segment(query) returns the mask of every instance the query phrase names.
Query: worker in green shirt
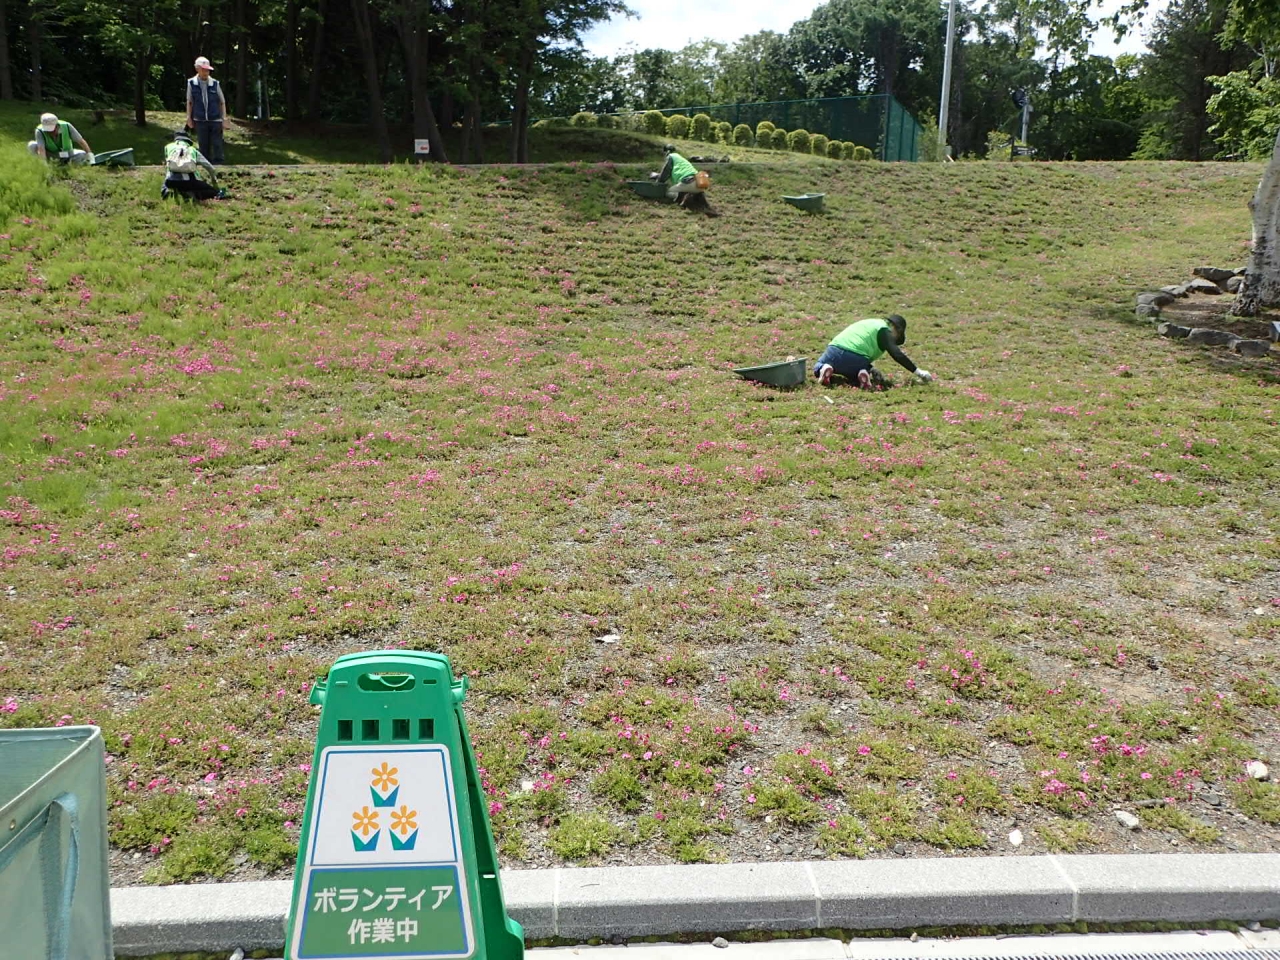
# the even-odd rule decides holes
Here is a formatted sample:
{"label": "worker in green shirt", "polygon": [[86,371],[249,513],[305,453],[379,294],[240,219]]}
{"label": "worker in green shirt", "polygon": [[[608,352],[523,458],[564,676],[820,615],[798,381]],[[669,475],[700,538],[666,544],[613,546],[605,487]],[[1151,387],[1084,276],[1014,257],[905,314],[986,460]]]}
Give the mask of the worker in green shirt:
{"label": "worker in green shirt", "polygon": [[691,162],[678,153],[674,145],[668,144],[663,147],[667,158],[663,168],[655,177],[659,184],[669,184],[667,192],[669,198],[674,199],[683,206],[688,196],[695,195],[701,196],[706,191],[697,184],[697,171]]}
{"label": "worker in green shirt", "polygon": [[871,365],[885,353],[923,382],[933,381],[932,373],[918,367],[900,348],[906,338],[906,320],[900,315],[892,314],[884,318],[869,318],[850,324],[833,339],[815,363],[814,376],[823,386],[830,385],[833,375],[839,375],[860,388],[867,389],[882,382],[878,373]]}

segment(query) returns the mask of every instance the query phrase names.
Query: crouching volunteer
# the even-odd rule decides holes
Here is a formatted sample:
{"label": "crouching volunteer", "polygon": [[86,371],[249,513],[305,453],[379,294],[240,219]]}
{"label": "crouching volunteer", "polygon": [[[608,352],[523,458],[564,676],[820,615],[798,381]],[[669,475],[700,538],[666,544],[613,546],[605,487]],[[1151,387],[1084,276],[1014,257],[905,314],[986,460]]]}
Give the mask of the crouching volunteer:
{"label": "crouching volunteer", "polygon": [[705,203],[705,193],[709,179],[705,174],[700,174],[691,162],[678,153],[673,144],[664,145],[666,163],[655,179],[661,184],[668,184],[667,196],[683,206],[695,198]]}
{"label": "crouching volunteer", "polygon": [[193,144],[191,136],[183,129],[173,133],[173,141],[165,146],[166,178],[161,190],[161,197],[166,199],[171,195],[193,200],[224,199],[227,191],[217,188],[216,172],[213,166]]}
{"label": "crouching volunteer", "polygon": [[[62,121],[52,113],[43,113],[35,130],[34,139],[27,144],[28,150],[43,160],[57,160],[62,163],[85,164],[93,161],[93,153],[88,143],[72,124]],[[82,148],[77,150],[75,144]]]}
{"label": "crouching volunteer", "polygon": [[815,363],[813,374],[824,387],[830,385],[834,375],[838,375],[850,383],[862,389],[885,386],[887,382],[872,365],[886,352],[901,366],[914,374],[922,383],[934,380],[931,373],[918,367],[900,348],[906,339],[906,321],[901,315],[891,314],[884,318],[871,318],[858,321],[845,327],[830,343]]}

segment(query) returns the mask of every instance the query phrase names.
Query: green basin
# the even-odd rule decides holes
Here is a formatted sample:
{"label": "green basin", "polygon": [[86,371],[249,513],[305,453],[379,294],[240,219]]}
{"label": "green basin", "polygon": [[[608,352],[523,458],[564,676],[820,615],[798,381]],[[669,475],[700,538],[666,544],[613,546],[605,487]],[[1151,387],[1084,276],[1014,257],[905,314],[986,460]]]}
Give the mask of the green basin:
{"label": "green basin", "polygon": [[823,209],[825,193],[806,193],[806,194],[795,196],[783,196],[783,200],[789,204],[803,210],[812,211],[818,211]]}
{"label": "green basin", "polygon": [[796,359],[749,367],[735,368],[734,372],[745,379],[780,387],[801,385],[806,380],[807,358],[801,357]]}
{"label": "green basin", "polygon": [[637,194],[648,199],[668,199],[667,192],[667,185],[648,180],[629,180],[625,183]]}
{"label": "green basin", "polygon": [[95,153],[92,165],[119,166],[135,166],[133,147],[118,150]]}

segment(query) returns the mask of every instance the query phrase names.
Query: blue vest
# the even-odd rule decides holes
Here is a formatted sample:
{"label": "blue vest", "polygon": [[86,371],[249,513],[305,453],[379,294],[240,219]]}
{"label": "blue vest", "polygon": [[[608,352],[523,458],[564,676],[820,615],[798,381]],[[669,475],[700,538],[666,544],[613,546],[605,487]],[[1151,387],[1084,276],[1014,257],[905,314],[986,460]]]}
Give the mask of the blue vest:
{"label": "blue vest", "polygon": [[[188,78],[188,91],[192,104],[192,118],[197,122],[223,120],[221,97],[219,95],[220,88],[217,80],[210,77],[206,86],[202,86],[198,78]],[[205,97],[206,88],[208,101],[206,108]]]}

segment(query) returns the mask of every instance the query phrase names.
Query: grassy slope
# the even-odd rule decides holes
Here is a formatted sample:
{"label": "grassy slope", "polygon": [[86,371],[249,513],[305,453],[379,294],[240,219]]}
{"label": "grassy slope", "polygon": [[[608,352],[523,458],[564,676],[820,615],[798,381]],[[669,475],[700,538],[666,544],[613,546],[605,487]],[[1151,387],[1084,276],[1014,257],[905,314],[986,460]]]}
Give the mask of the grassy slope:
{"label": "grassy slope", "polygon": [[[1240,783],[1241,762],[1277,742],[1276,388],[1271,361],[1223,364],[1130,321],[1133,289],[1183,279],[1194,264],[1238,261],[1257,167],[1200,165],[826,165],[785,169],[733,168],[716,176],[717,220],[635,200],[619,183],[644,167],[482,171],[403,167],[227,172],[237,201],[201,208],[159,203],[154,173],[77,171],[68,182],[83,211],[6,224],[0,245],[2,565],[0,723],[99,722],[108,736],[116,880],[243,876],[289,866],[314,730],[307,682],[342,652],[399,645],[444,650],[474,681],[471,712],[505,862],[699,859],[999,848],[1010,823],[1023,824],[1028,849],[1237,849],[1275,849],[1280,798],[1274,786]],[[910,318],[909,352],[942,381],[878,394],[758,389],[729,375],[731,366],[815,352],[846,321],[889,309]],[[1167,795],[1179,802],[1140,810],[1150,830],[1116,838],[1111,805]],[[828,216],[808,216],[778,203],[779,194],[819,187],[830,195]],[[1187,801],[1204,782],[1224,796],[1221,809]]]}

